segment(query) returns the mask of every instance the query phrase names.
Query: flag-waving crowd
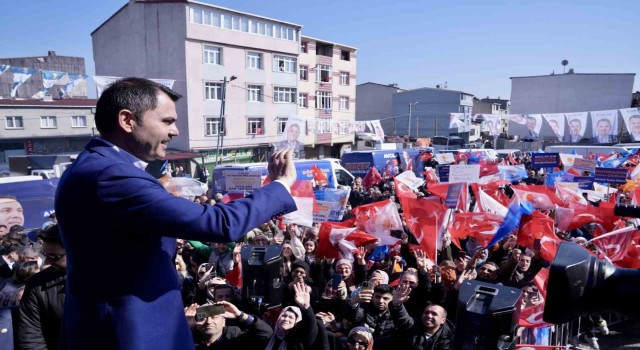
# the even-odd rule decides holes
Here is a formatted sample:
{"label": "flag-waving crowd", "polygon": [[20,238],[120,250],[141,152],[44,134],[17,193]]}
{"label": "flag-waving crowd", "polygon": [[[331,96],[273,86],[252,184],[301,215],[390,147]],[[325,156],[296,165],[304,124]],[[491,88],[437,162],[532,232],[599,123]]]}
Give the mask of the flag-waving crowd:
{"label": "flag-waving crowd", "polygon": [[[524,292],[517,331],[519,342],[544,346],[553,345],[552,334],[556,328],[542,320],[549,268],[561,241],[575,242],[597,257],[607,259],[619,267],[640,268],[638,219],[615,216],[615,202],[637,204],[640,199],[640,184],[637,155],[633,154],[588,157],[605,166],[628,169],[629,180],[621,186],[612,188],[595,183],[594,190],[584,190],[565,181],[565,174],[585,174],[572,166],[576,156],[563,155],[560,167],[543,171],[531,169],[531,156],[526,154],[520,159],[510,155],[499,162],[487,160],[473,153],[458,157],[457,162],[481,164],[481,178],[475,184],[441,182],[433,168],[425,169],[424,179],[416,179],[412,172],[395,176],[372,167],[363,179],[357,177],[341,204],[339,220],[318,222],[312,212],[318,210],[316,194],[323,175],[320,171],[315,182],[299,181],[290,189],[299,211],[264,223],[249,232],[238,242],[218,243],[178,240],[175,259],[186,317],[192,330],[197,349],[389,349],[395,346],[410,349],[452,349],[460,287],[465,281],[474,280],[518,288]],[[19,304],[15,334],[17,348],[56,347],[64,297],[65,266],[64,249],[54,220],[43,228],[36,246],[16,228],[2,237],[2,281],[0,299],[4,305]],[[281,249],[278,279],[282,281],[281,307],[273,308],[242,309],[249,304],[243,294],[242,247],[276,245]],[[598,347],[596,333],[608,334],[607,324],[598,313],[584,316],[575,341],[585,340],[594,348]],[[198,204],[226,206],[238,196],[217,194],[210,199],[205,194],[195,199]],[[50,264],[49,276],[30,277]],[[433,156],[425,154],[431,166],[438,165]],[[334,195],[328,193],[322,195],[325,200]]]}

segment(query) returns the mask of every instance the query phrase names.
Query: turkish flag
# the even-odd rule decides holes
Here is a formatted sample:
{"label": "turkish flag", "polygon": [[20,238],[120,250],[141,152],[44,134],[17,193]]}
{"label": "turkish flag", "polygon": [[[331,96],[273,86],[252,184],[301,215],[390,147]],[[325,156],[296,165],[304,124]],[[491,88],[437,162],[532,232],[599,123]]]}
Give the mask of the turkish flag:
{"label": "turkish flag", "polygon": [[491,240],[497,231],[504,219],[504,218],[499,215],[486,212],[473,212],[471,213],[456,213],[450,226],[449,231],[450,231],[453,243],[460,248],[459,240],[465,239],[467,237],[472,237],[483,246],[486,246]]}
{"label": "turkish flag", "polygon": [[557,253],[557,251],[562,240],[556,236],[554,232],[550,232],[546,231],[542,231],[543,234],[540,239],[540,257],[546,261],[550,263],[553,261]]}
{"label": "turkish flag", "polygon": [[224,278],[228,284],[235,286],[239,288],[242,288],[242,273],[241,264],[235,264],[234,268],[225,275]]}
{"label": "turkish flag", "polygon": [[592,239],[590,242],[594,244],[599,249],[600,253],[608,258],[614,263],[617,263],[625,258],[628,247],[632,245],[633,237],[638,232],[632,225],[618,230],[604,234]]}
{"label": "turkish flag", "polygon": [[530,215],[523,215],[520,227],[517,236],[519,245],[532,249],[533,245],[535,239],[541,239],[544,235],[551,237],[555,236],[555,224],[553,219],[539,211],[535,211]]}
{"label": "turkish flag", "polygon": [[[446,200],[449,188],[453,183],[444,183],[440,184],[432,184],[428,185],[427,189],[431,194],[436,196],[440,198],[441,202],[443,202]],[[464,182],[460,194],[460,198],[456,207],[456,209],[459,209],[463,211],[467,211],[468,205],[467,207],[468,187]]]}
{"label": "turkish flag", "polygon": [[571,203],[577,203],[587,205],[588,203],[586,199],[582,196],[581,192],[559,185],[556,188],[556,192],[559,199],[563,202],[564,206],[568,206],[570,202]]}
{"label": "turkish flag", "polygon": [[436,253],[439,228],[441,227],[445,218],[446,207],[441,204],[423,199],[406,199],[404,207],[404,215],[408,226],[421,247],[430,259],[436,260]]}
{"label": "turkish flag", "polygon": [[561,206],[564,204],[549,187],[542,185],[514,185],[512,187],[514,191],[514,196],[519,200],[525,200],[532,203],[534,208],[546,210],[555,209],[555,205],[559,205]]}
{"label": "turkish flag", "polygon": [[312,172],[313,178],[317,183],[319,185],[325,187],[323,186],[328,186],[328,179],[326,174],[316,165],[311,165],[311,168],[310,166]]}
{"label": "turkish flag", "polygon": [[352,213],[355,217],[355,225],[361,230],[366,230],[365,226],[372,216],[376,213],[382,208],[392,202],[389,200],[384,200],[358,206],[352,209]]}
{"label": "turkish flag", "polygon": [[543,301],[541,304],[523,308],[520,312],[519,326],[523,327],[534,328],[548,327],[551,326],[543,321],[544,301],[546,298],[546,294],[549,272],[549,268],[542,268],[534,278],[534,283],[538,290]]}
{"label": "turkish flag", "polygon": [[480,161],[480,176],[486,176],[495,174],[499,173],[498,164],[492,161],[491,161],[484,159]]}
{"label": "turkish flag", "polygon": [[351,233],[358,229],[354,227],[346,227],[344,223],[330,222],[326,221],[321,224],[318,236],[318,246],[316,252],[316,258],[337,259],[341,258],[340,252],[338,245],[339,241],[347,237]]}
{"label": "turkish flag", "polygon": [[378,171],[375,167],[371,167],[369,171],[362,180],[362,186],[366,188],[379,184],[382,180],[382,177]]}

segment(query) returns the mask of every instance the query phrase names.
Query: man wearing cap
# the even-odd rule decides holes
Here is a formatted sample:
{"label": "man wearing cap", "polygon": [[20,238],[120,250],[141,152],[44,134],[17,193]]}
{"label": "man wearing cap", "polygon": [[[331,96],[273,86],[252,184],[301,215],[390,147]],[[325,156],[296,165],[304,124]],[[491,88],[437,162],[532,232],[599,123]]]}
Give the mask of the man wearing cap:
{"label": "man wearing cap", "polygon": [[43,241],[41,254],[45,257],[45,265],[51,265],[33,276],[27,281],[19,309],[20,315],[16,341],[18,349],[32,349],[39,348],[56,349],[58,345],[60,332],[62,328],[62,322],[65,294],[66,272],[66,255],[60,235],[59,227],[55,223],[37,235]]}

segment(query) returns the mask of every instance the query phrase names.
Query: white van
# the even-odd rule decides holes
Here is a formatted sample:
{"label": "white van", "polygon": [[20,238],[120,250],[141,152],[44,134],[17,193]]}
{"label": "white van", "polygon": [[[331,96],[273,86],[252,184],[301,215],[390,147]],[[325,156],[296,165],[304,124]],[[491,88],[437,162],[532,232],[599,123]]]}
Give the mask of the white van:
{"label": "white van", "polygon": [[546,153],[558,153],[571,154],[575,153],[580,155],[587,156],[591,153],[596,154],[608,154],[628,152],[629,151],[627,148],[618,146],[608,146],[574,145],[576,146],[568,145],[563,145],[559,146],[548,146],[544,149]]}
{"label": "white van", "polygon": [[496,152],[501,160],[502,159],[508,158],[509,154],[510,155],[515,159],[522,157],[523,155],[522,151],[517,149],[499,149]]}
{"label": "white van", "polygon": [[471,149],[460,149],[459,148],[458,153],[466,153],[468,152],[474,154],[479,154],[484,158],[489,160],[494,161],[498,160],[499,156],[496,150],[483,148],[484,149],[477,149],[473,148]]}

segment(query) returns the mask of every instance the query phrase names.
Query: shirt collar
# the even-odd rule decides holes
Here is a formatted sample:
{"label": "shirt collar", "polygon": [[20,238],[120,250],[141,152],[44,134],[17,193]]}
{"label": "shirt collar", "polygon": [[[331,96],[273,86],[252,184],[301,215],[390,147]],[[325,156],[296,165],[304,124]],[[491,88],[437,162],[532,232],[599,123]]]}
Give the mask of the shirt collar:
{"label": "shirt collar", "polygon": [[145,171],[147,166],[148,166],[148,163],[144,161],[139,159],[128,152],[122,150],[117,146],[108,141],[103,139],[100,137],[95,137],[97,138],[112,145],[112,148],[116,151],[120,153],[123,152],[131,157],[133,165],[141,170]]}

